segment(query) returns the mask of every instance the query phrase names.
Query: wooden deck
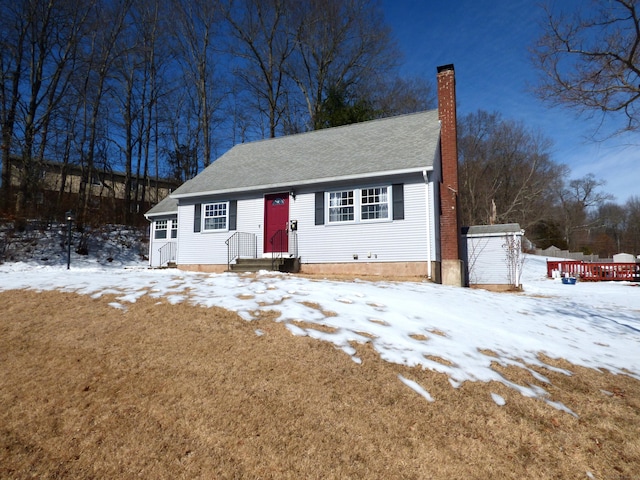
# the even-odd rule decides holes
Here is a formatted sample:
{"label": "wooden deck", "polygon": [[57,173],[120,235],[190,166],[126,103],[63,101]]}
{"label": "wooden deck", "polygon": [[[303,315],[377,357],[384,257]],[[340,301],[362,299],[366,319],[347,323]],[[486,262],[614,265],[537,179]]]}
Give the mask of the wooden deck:
{"label": "wooden deck", "polygon": [[582,281],[640,281],[640,264],[636,263],[618,263],[590,262],[566,260],[547,260],[547,274],[550,279],[553,275],[553,271],[559,271],[561,276],[567,275],[578,278]]}

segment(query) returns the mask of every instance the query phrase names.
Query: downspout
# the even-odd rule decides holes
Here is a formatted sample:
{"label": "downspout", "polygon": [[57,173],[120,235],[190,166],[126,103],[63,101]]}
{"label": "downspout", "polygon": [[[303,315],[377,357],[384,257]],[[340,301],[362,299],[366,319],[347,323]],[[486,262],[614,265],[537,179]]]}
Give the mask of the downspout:
{"label": "downspout", "polygon": [[427,170],[422,171],[425,187],[426,218],[427,247],[427,276],[428,280],[432,280],[432,240],[433,236],[431,231],[430,212],[429,184]]}
{"label": "downspout", "polygon": [[152,258],[153,244],[153,240],[152,235],[154,231],[153,226],[156,224],[152,220],[148,228],[149,238],[149,267],[151,268],[153,267]]}

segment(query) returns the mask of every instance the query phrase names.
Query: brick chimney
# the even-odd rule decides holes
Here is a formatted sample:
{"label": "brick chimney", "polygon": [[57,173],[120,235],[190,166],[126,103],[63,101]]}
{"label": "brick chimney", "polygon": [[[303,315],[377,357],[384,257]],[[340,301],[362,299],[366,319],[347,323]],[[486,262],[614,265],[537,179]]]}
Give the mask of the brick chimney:
{"label": "brick chimney", "polygon": [[448,285],[462,286],[464,277],[462,263],[459,252],[460,233],[458,207],[458,163],[455,77],[454,66],[451,64],[438,67],[437,74],[438,115],[441,123],[440,144],[442,175],[440,187],[440,224],[441,278],[443,284]]}

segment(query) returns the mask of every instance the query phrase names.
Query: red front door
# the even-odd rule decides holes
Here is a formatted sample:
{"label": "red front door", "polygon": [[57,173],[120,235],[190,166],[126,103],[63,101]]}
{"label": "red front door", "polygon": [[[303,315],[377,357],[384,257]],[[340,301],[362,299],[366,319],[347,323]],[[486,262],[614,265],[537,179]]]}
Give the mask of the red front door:
{"label": "red front door", "polygon": [[289,195],[287,191],[286,193],[273,194],[265,195],[264,248],[264,253],[279,252],[288,252],[288,241],[287,230],[289,219]]}

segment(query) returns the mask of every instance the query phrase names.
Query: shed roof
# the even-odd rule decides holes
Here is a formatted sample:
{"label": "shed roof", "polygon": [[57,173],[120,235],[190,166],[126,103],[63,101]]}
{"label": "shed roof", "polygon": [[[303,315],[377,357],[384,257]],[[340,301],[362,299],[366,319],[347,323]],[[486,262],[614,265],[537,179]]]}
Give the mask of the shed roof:
{"label": "shed roof", "polygon": [[237,145],[215,161],[196,177],[186,182],[171,195],[175,198],[195,197],[203,195],[299,186],[345,179],[381,176],[396,173],[431,170],[438,155],[440,127],[437,110],[423,112],[381,119],[350,125]]}
{"label": "shed roof", "polygon": [[523,234],[523,231],[518,223],[511,223],[509,224],[485,225],[480,225],[465,227],[462,228],[463,235],[472,236],[498,236],[502,234],[511,233]]}

